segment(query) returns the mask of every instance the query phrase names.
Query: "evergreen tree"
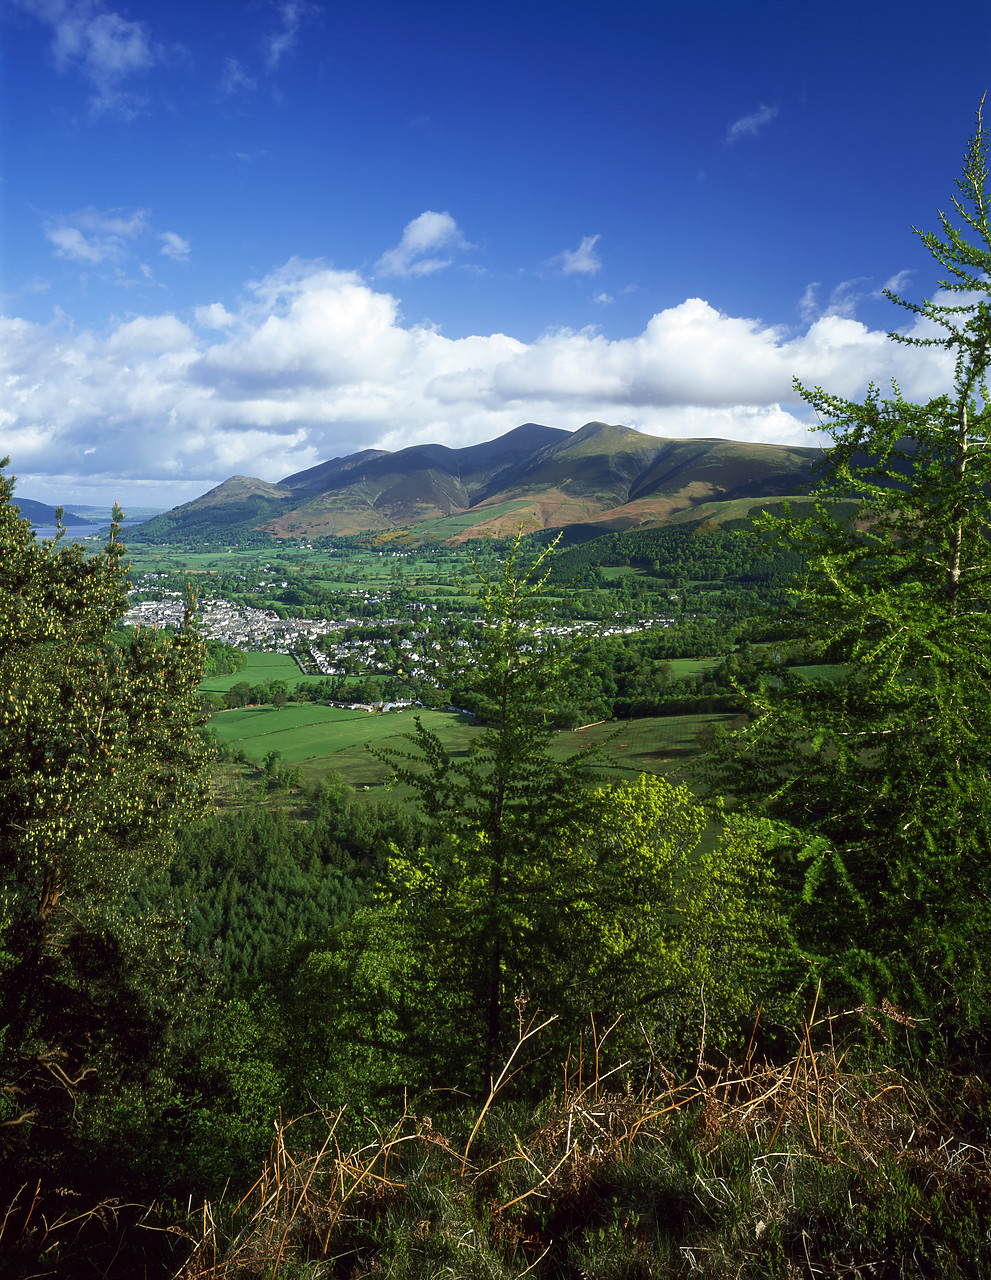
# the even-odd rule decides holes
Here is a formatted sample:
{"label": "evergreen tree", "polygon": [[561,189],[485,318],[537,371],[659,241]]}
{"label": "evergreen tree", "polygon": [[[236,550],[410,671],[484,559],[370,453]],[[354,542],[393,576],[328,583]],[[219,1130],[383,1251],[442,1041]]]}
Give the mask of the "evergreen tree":
{"label": "evergreen tree", "polygon": [[418,850],[393,852],[384,894],[413,932],[447,1003],[447,1041],[466,1063],[479,1062],[483,1091],[517,1037],[523,1008],[561,1016],[564,1046],[586,1019],[633,1012],[649,1036],[661,1032],[670,1053],[693,1015],[700,1019],[699,988],[705,983],[713,1007],[732,1018],[752,990],[746,974],[770,925],[767,875],[760,844],[745,822],[701,853],[704,813],[688,793],[656,777],[614,788],[602,787],[600,754],[585,748],[560,761],[552,747],[559,692],[586,642],[562,643],[551,634],[546,589],[548,548],[527,565],[517,539],[496,575],[479,571],[479,624],[453,647],[455,674],[483,711],[488,725],[467,756],[454,756],[418,722],[410,753],[384,752],[398,778],[417,792],[433,838]]}
{"label": "evergreen tree", "polygon": [[763,527],[808,558],[808,571],[797,596],[813,638],[821,642],[843,678],[798,681],[778,671],[754,700],[752,725],[723,746],[717,786],[779,822],[780,854],[792,882],[793,978],[825,979],[827,992],[842,1000],[902,1003],[946,1034],[971,1034],[989,1015],[988,957],[991,952],[991,741],[986,730],[991,716],[991,466],[987,373],[991,358],[991,228],[989,222],[988,141],[979,112],[953,205],[961,229],[941,213],[939,233],[916,232],[947,274],[934,298],[917,304],[888,293],[919,324],[915,333],[888,335],[902,345],[946,351],[954,363],[951,389],[922,405],[905,401],[896,385],[887,399],[872,385],[863,404],[799,387],[834,439],[810,516],[767,518]]}
{"label": "evergreen tree", "polygon": [[537,625],[545,613],[548,547],[525,565],[521,532],[506,553],[501,567],[489,572],[473,561],[478,580],[479,625],[447,650],[438,670],[442,683],[467,689],[488,723],[467,757],[455,757],[417,718],[412,754],[386,749],[375,753],[392,766],[395,778],[415,789],[436,844],[447,844],[455,868],[467,845],[480,863],[474,873],[481,881],[474,932],[476,988],[473,999],[485,1025],[482,1079],[488,1081],[503,1046],[508,1007],[517,994],[506,980],[506,958],[521,888],[520,875],[528,861],[541,857],[552,838],[580,813],[597,754],[584,748],[560,763],[547,750],[554,731],[550,710],[557,682],[571,655],[569,647],[550,642]]}

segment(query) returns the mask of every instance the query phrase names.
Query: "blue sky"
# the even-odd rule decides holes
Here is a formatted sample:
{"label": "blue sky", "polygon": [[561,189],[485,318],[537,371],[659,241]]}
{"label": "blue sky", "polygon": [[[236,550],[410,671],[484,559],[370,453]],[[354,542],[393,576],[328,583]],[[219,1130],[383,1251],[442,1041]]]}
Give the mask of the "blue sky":
{"label": "blue sky", "polygon": [[135,0],[0,0],[3,377],[0,392],[0,452],[10,452],[23,497],[175,505],[238,472],[272,480],[331,456],[426,441],[468,445],[532,420],[572,430],[593,419],[625,423],[653,434],[807,442],[808,413],[790,387],[793,374],[848,396],[897,375],[907,393],[927,397],[945,385],[945,363],[885,342],[884,331],[909,320],[879,296],[886,283],[915,298],[933,293],[937,274],[910,227],[930,228],[949,201],[982,93],[991,85],[991,10],[984,0],[962,0],[945,19],[931,2],[802,4],[488,3],[298,0]]}

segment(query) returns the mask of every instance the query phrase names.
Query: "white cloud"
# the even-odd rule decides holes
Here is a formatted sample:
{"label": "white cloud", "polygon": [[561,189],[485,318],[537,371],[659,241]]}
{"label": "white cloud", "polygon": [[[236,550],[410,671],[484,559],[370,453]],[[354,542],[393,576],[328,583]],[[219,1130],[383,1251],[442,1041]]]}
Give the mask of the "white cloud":
{"label": "white cloud", "polygon": [[[376,273],[383,276],[416,277],[425,275],[451,265],[455,251],[471,248],[449,212],[436,212],[427,210],[407,224],[398,245],[381,256],[375,266]],[[431,256],[442,252],[443,257]]]}
{"label": "white cloud", "polygon": [[881,287],[872,287],[872,279],[868,277],[856,277],[839,282],[830,291],[828,302],[824,305],[820,304],[818,291],[822,288],[820,281],[810,282],[799,301],[799,310],[804,322],[809,323],[818,316],[837,316],[853,318],[860,303],[866,300],[877,301],[884,299],[886,289],[897,294],[908,284],[912,271],[904,270],[892,275]]}
{"label": "white cloud", "polygon": [[150,222],[150,212],[145,209],[114,209],[103,211],[89,207],[71,214],[49,219],[43,229],[45,236],[52,245],[56,256],[92,268],[103,268],[110,272],[115,285],[129,286],[146,281],[157,285],[151,268],[145,263],[138,263],[141,279],[127,276],[121,265],[132,261],[142,242],[154,239],[160,242],[159,253],[174,262],[187,262],[190,251],[190,242],[174,231],[154,232]]}
{"label": "white cloud", "polygon": [[92,265],[120,261],[128,254],[130,244],[146,229],[148,215],[146,210],[133,210],[128,213],[118,209],[102,212],[90,207],[57,220],[51,220],[45,225],[44,234],[55,247],[56,256]]}
{"label": "white cloud", "polygon": [[195,318],[198,324],[204,328],[217,329],[227,328],[234,324],[236,317],[232,316],[221,303],[215,303],[195,308]]}
{"label": "white cloud", "polygon": [[776,106],[772,107],[761,104],[755,111],[741,117],[729,125],[727,129],[726,139],[727,143],[734,143],[745,137],[756,136],[770,123],[777,117],[779,110]]}
{"label": "white cloud", "polygon": [[858,304],[863,298],[880,296],[878,291],[865,288],[870,282],[868,277],[856,277],[841,282],[832,289],[825,314],[842,316],[853,318]]}
{"label": "white cloud", "polygon": [[45,235],[53,245],[57,256],[72,259],[80,262],[101,263],[117,251],[108,244],[88,240],[78,228],[64,226],[46,227]]}
{"label": "white cloud", "polygon": [[275,29],[263,32],[260,37],[261,66],[256,70],[249,68],[241,59],[231,56],[225,58],[219,86],[221,94],[229,97],[252,93],[258,89],[261,77],[274,75],[286,58],[298,45],[300,32],[306,20],[321,13],[320,7],[305,0],[277,0],[266,7],[274,11],[276,23]]}
{"label": "white cloud", "polygon": [[111,113],[132,117],[140,105],[140,99],[122,87],[126,81],[151,68],[159,58],[147,24],[132,20],[108,9],[97,0],[13,0],[18,6],[53,30],[52,52],[56,66],[61,71],[74,69],[87,79],[96,91],[90,102],[94,114]]}
{"label": "white cloud", "polygon": [[146,229],[148,221],[148,211],[143,209],[135,209],[128,212],[122,209],[114,209],[102,213],[91,206],[74,215],[75,222],[84,229],[95,233],[111,235],[122,240],[134,239]]}
{"label": "white cloud", "polygon": [[275,479],[325,459],[372,447],[396,449],[419,441],[461,446],[492,438],[528,420],[573,429],[593,419],[624,423],[651,434],[809,443],[810,414],[791,388],[792,376],[855,399],[872,379],[884,387],[896,376],[909,399],[924,400],[945,390],[953,373],[945,352],[903,348],[853,318],[824,314],[799,333],[718,312],[702,299],[690,299],[655,315],[638,335],[611,339],[597,329],[554,331],[529,344],[498,332],[451,340],[436,328],[402,323],[398,299],[352,272],[334,271],[321,262],[293,261],[248,286],[238,306],[216,302],[195,309],[196,329],[171,314],[133,316],[104,332],[0,320],[0,431],[18,474],[35,477],[24,497],[59,498],[54,478],[47,488],[42,477],[76,473],[79,485],[102,486],[109,498],[143,492],[149,501],[181,502],[237,472]]}
{"label": "white cloud", "polygon": [[162,243],[161,254],[179,262],[184,262],[188,260],[191,246],[189,242],[175,232],[168,231],[159,233],[158,238]]}
{"label": "white cloud", "polygon": [[595,274],[601,269],[602,263],[594,248],[602,236],[596,235],[583,237],[577,250],[566,250],[550,261],[555,266],[564,274]]}
{"label": "white cloud", "polygon": [[318,11],[304,0],[285,0],[277,6],[280,23],[279,29],[267,37],[265,54],[266,60],[266,69],[270,72],[274,71],[282,60],[292,49],[296,43],[300,27],[305,16]]}
{"label": "white cloud", "polygon": [[224,71],[221,78],[220,89],[222,93],[228,96],[233,96],[242,92],[252,92],[258,85],[256,79],[247,73],[238,59],[227,57],[224,64]]}
{"label": "white cloud", "polygon": [[820,281],[811,281],[806,287],[798,303],[799,312],[803,322],[809,324],[821,314],[821,310],[819,302],[819,291],[822,287]]}
{"label": "white cloud", "polygon": [[900,295],[909,283],[913,274],[912,270],[904,269],[895,274],[885,281],[879,294],[883,296],[886,292],[890,292],[896,295]]}
{"label": "white cloud", "polygon": [[810,323],[818,313],[819,309],[818,302],[818,292],[822,283],[814,280],[807,285],[799,302],[799,311],[804,323]]}

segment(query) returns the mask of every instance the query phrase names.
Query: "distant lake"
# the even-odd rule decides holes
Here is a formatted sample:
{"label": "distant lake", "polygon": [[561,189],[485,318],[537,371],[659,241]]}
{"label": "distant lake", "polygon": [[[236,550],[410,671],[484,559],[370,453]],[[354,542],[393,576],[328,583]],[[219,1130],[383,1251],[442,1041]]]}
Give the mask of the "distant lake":
{"label": "distant lake", "polygon": [[[105,523],[85,525],[70,522],[65,525],[65,538],[69,541],[97,537],[105,538],[111,523],[108,519]],[[36,526],[32,528],[39,539],[54,538],[56,531],[55,526]],[[144,523],[146,518],[136,518],[123,520],[120,527],[124,529]]]}

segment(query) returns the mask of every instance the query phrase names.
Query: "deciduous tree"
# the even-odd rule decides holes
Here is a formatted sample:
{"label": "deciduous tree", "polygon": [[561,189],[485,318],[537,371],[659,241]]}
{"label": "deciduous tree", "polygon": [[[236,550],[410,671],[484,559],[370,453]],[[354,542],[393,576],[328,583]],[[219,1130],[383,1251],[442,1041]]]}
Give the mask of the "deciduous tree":
{"label": "deciduous tree", "polygon": [[116,520],[103,553],[94,555],[61,539],[39,541],[12,502],[13,482],[0,474],[0,983],[0,1111],[8,1141],[41,1150],[58,1148],[85,1112],[84,1100],[146,1080],[182,1006],[178,996],[187,978],[175,947],[177,921],[169,910],[145,917],[133,907],[134,887],[168,859],[172,831],[206,804],[206,746],[195,731],[197,686],[204,650],[188,623],[175,635],[138,633],[122,648],[107,639],[125,608],[126,582]]}

